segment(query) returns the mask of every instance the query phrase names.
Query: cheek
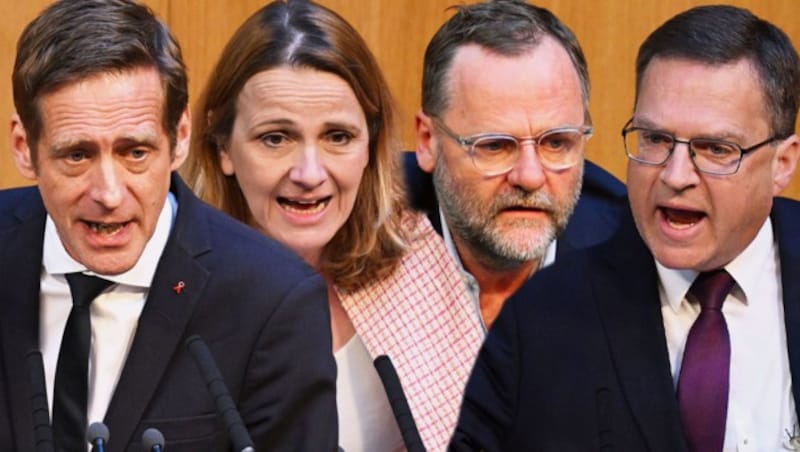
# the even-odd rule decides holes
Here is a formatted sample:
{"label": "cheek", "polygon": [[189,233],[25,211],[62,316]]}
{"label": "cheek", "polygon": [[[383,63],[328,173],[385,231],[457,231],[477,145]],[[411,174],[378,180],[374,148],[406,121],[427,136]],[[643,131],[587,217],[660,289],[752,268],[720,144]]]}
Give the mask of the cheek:
{"label": "cheek", "polygon": [[628,197],[630,207],[634,216],[638,222],[642,220],[646,214],[647,206],[647,200],[650,191],[648,187],[649,183],[648,178],[645,172],[638,169],[629,169],[627,175]]}
{"label": "cheek", "polygon": [[369,168],[369,155],[367,149],[362,150],[364,151],[353,155],[348,158],[332,157],[328,162],[327,166],[329,174],[333,176],[337,182],[340,190],[344,193],[349,193],[355,195],[364,181],[365,174],[378,171]]}
{"label": "cheek", "polygon": [[571,197],[575,192],[578,186],[581,175],[576,167],[562,173],[544,173],[549,175],[548,182],[551,191],[560,199]]}

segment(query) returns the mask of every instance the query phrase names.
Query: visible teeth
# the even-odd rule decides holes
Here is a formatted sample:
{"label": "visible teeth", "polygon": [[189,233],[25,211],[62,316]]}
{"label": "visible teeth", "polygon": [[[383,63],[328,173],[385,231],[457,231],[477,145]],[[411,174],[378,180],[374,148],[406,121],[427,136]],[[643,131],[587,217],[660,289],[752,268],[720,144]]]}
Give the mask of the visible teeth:
{"label": "visible teeth", "polygon": [[671,219],[667,218],[667,221],[670,226],[676,229],[685,229],[689,228],[695,224],[696,223],[689,223],[672,221]]}
{"label": "visible teeth", "polygon": [[99,234],[108,235],[112,235],[116,233],[122,229],[123,225],[119,223],[89,223],[89,227],[95,232]]}
{"label": "visible teeth", "polygon": [[664,208],[663,213],[664,217],[670,226],[676,229],[686,229],[701,221],[704,215],[703,212],[678,209],[674,209]]}
{"label": "visible teeth", "polygon": [[309,214],[317,213],[323,210],[328,204],[331,198],[329,197],[320,200],[312,201],[289,200],[284,198],[278,200],[280,204],[285,210],[296,213]]}

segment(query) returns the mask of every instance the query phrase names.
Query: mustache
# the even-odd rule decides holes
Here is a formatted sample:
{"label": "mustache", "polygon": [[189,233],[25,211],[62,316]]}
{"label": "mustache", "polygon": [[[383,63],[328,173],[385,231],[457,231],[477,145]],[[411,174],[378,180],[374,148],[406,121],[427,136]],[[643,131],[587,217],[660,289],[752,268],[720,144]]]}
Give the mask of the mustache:
{"label": "mustache", "polygon": [[552,198],[547,194],[541,191],[531,192],[516,190],[517,191],[505,192],[495,197],[490,204],[489,209],[495,212],[505,209],[512,208],[525,208],[541,210],[547,212],[554,212],[555,204]]}

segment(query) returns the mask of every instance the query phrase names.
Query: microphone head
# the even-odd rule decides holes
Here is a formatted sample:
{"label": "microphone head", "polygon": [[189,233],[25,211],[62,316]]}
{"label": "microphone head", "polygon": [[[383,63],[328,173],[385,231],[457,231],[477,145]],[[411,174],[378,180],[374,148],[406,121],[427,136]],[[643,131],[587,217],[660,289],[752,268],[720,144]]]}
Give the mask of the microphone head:
{"label": "microphone head", "polygon": [[101,422],[94,422],[88,427],[86,435],[86,439],[90,444],[94,445],[99,438],[104,443],[108,442],[110,434],[107,426]]}
{"label": "microphone head", "polygon": [[144,447],[144,450],[149,452],[153,450],[154,447],[158,446],[159,448],[163,448],[164,446],[165,439],[162,433],[158,429],[152,428],[148,428],[143,432],[142,439],[142,443]]}

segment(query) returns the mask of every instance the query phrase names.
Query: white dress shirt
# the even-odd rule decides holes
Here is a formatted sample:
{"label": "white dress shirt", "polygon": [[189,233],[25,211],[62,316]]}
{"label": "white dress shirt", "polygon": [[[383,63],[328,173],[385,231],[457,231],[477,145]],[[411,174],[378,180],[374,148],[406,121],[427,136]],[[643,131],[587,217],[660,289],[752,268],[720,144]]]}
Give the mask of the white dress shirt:
{"label": "white dress shirt", "polygon": [[[755,238],[744,251],[725,267],[737,283],[723,304],[722,310],[728,326],[731,348],[729,395],[724,451],[773,451],[786,450],[793,431],[797,433],[797,419],[791,389],[792,383],[787,348],[779,261],[770,219],[767,219]],[[660,281],[660,296],[673,379],[676,389],[684,350],[690,328],[700,312],[700,305],[687,301],[686,295],[698,272],[688,270],[673,270],[656,263]]]}
{"label": "white dress shirt", "polygon": [[[126,359],[157,265],[168,238],[177,208],[177,201],[170,192],[158,218],[156,228],[136,265],[127,272],[115,276],[96,275],[115,283],[94,299],[90,309],[92,333],[92,344],[90,353],[87,414],[89,424],[103,420]],[[72,305],[72,299],[65,274],[79,272],[95,275],[69,255],[60,240],[53,221],[48,214],[44,235],[43,266],[41,279],[39,340],[43,359],[47,392],[51,415],[55,375],[62,336]]]}

